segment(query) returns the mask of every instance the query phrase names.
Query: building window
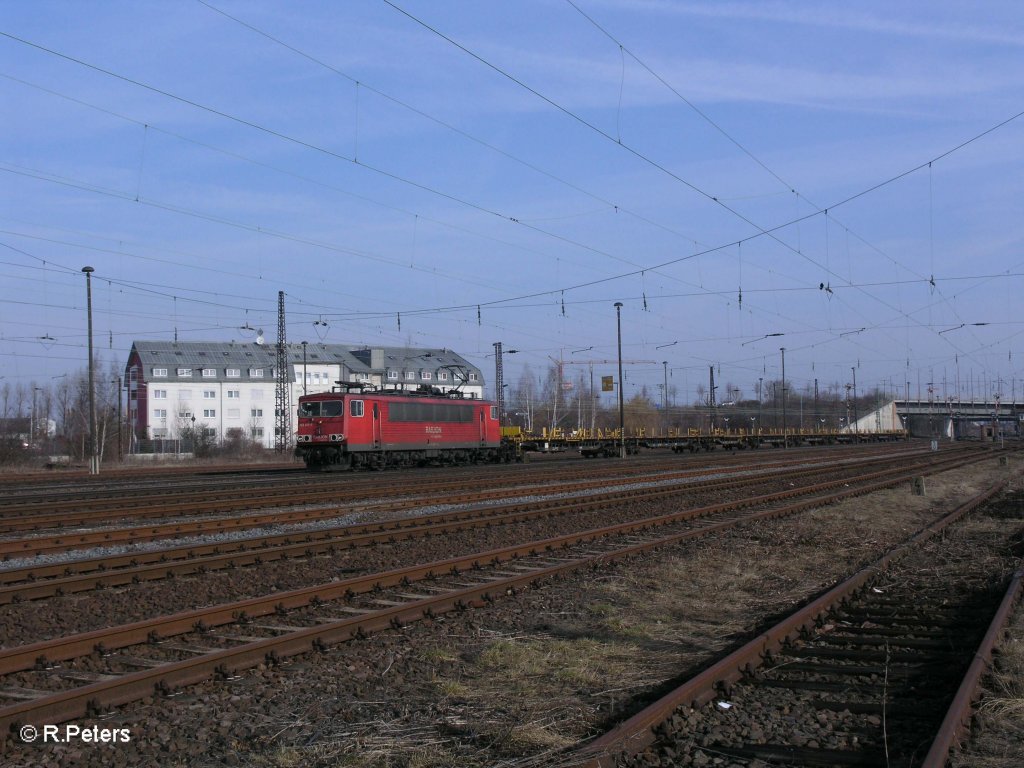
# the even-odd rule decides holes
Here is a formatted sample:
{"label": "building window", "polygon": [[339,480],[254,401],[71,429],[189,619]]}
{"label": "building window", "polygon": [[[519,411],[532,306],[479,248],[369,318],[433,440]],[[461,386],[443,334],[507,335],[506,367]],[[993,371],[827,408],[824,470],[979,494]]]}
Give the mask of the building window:
{"label": "building window", "polygon": [[251,418],[261,418],[263,415],[263,409],[252,408],[251,411]]}
{"label": "building window", "polygon": [[191,410],[179,410],[178,414],[179,418],[187,419],[191,418],[193,414]]}
{"label": "building window", "polygon": [[363,382],[371,381],[370,380],[370,375],[366,373],[363,373],[359,374],[359,380]]}
{"label": "building window", "polygon": [[164,389],[153,389],[153,399],[166,399],[167,397],[168,391]]}
{"label": "building window", "polygon": [[205,378],[216,378],[216,369],[210,368],[202,368],[202,376]]}
{"label": "building window", "polygon": [[203,390],[203,399],[216,399],[216,390]]}
{"label": "building window", "polygon": [[205,418],[216,418],[216,409],[204,409],[203,414]]}
{"label": "building window", "polygon": [[154,439],[160,439],[168,437],[168,428],[152,428],[152,434]]}
{"label": "building window", "polygon": [[394,370],[387,370],[387,378],[390,380],[397,380],[399,377],[398,371]]}
{"label": "building window", "polygon": [[214,428],[207,427],[203,429],[203,433],[205,437],[214,438],[217,436],[217,430]]}
{"label": "building window", "polygon": [[177,368],[177,377],[192,377],[192,368]]}
{"label": "building window", "polygon": [[240,378],[241,374],[241,370],[236,368],[227,368],[226,371],[226,378]]}
{"label": "building window", "polygon": [[240,399],[240,390],[227,390],[227,397],[230,399]]}
{"label": "building window", "polygon": [[251,434],[252,438],[256,439],[263,438],[264,434],[264,427],[253,427],[251,430]]}
{"label": "building window", "polygon": [[409,380],[415,380],[417,374],[413,371],[407,371],[406,374],[406,379]]}
{"label": "building window", "polygon": [[260,368],[253,368],[249,370],[249,374],[250,378],[264,378],[264,369]]}
{"label": "building window", "polygon": [[153,377],[168,377],[168,368],[153,368],[152,373]]}
{"label": "building window", "polygon": [[439,371],[438,374],[438,380],[441,381],[447,381],[448,379],[448,372],[446,371]]}
{"label": "building window", "polygon": [[232,409],[228,408],[227,411],[227,419],[240,419],[240,409],[234,408],[236,409]]}
{"label": "building window", "polygon": [[432,376],[431,372],[427,371],[423,371],[425,372],[422,372],[422,376],[423,380],[431,380]]}
{"label": "building window", "polygon": [[167,419],[167,409],[155,409],[153,413],[154,413],[154,418],[159,419]]}
{"label": "building window", "polygon": [[478,374],[470,372],[472,373],[469,373],[469,381],[476,381],[477,379],[477,375]]}
{"label": "building window", "polygon": [[352,400],[350,403],[350,415],[353,417],[362,417],[364,414],[364,401],[360,400]]}

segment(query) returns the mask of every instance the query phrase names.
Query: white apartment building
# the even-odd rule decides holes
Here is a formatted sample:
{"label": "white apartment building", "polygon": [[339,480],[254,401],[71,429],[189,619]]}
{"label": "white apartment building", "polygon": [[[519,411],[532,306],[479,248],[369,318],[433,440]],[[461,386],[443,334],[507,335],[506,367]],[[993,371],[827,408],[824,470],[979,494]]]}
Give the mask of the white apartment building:
{"label": "white apartment building", "polygon": [[[275,446],[277,347],[259,341],[255,343],[134,341],[125,370],[128,394],[128,422],[137,440],[178,439],[185,428],[201,428],[218,442],[243,435],[271,448]],[[429,386],[443,392],[458,388],[469,397],[482,398],[484,383],[481,371],[452,350],[399,347],[359,347],[341,344],[287,344],[291,429],[294,434],[297,399],[303,394],[329,391],[339,382],[360,382],[383,389],[417,389]]]}

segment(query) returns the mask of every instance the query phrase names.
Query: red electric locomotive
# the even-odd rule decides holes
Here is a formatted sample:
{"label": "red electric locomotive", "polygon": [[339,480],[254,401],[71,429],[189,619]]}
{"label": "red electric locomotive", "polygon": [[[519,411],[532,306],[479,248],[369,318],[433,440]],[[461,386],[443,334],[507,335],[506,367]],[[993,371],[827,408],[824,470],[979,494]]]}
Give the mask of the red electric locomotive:
{"label": "red electric locomotive", "polygon": [[355,385],[336,391],[302,396],[299,400],[296,451],[311,470],[362,468],[382,469],[386,467],[509,461],[515,456],[514,446],[502,442],[496,405],[486,401],[464,398],[455,392],[444,394],[432,390],[402,391],[378,391]]}

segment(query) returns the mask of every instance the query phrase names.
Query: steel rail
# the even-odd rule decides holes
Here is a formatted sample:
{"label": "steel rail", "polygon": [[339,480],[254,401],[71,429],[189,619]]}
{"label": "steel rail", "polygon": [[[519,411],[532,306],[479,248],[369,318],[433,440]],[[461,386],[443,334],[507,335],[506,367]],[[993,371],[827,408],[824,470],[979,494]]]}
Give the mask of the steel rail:
{"label": "steel rail", "polygon": [[944,768],[953,748],[968,731],[974,703],[978,695],[982,678],[990,670],[994,651],[1004,634],[1011,616],[1023,593],[1024,570],[1018,570],[1014,575],[1003,599],[980,644],[931,746],[920,768]]}
{"label": "steel rail", "polygon": [[[610,551],[588,555],[550,566],[381,610],[342,619],[204,655],[58,693],[0,709],[0,735],[31,718],[37,722],[58,722],[207,679],[212,675],[225,675],[266,661],[275,662],[282,657],[325,648],[370,632],[432,616],[450,610],[487,604],[508,591],[582,567],[627,558],[642,552],[723,531],[757,519],[777,518],[892,486],[909,478],[911,473],[760,512]],[[300,608],[356,592],[409,583],[444,573],[479,569],[483,562],[497,564],[532,554],[551,560],[553,554],[566,554],[567,547],[651,527],[649,520],[642,525],[630,524],[607,527],[483,553],[388,572],[160,618],[1,651],[0,668],[4,673],[38,667],[60,660],[145,642],[158,642],[166,637],[294,608]],[[718,511],[739,509],[741,504],[721,504]],[[763,504],[786,494],[774,494],[761,498]]]}
{"label": "steel rail", "polygon": [[1010,482],[1024,474],[1018,472],[1014,476],[1000,481],[921,530],[874,562],[859,571],[742,646],[589,744],[578,753],[578,761],[566,763],[589,768],[611,768],[620,755],[637,753],[653,743],[656,737],[653,730],[681,706],[699,707],[708,703],[717,695],[718,689],[735,683],[748,671],[760,665],[766,657],[803,631],[812,628],[820,619],[863,587],[891,564],[979,507],[1004,490]]}
{"label": "steel rail", "polygon": [[[321,553],[344,549],[418,538],[476,528],[511,524],[606,507],[626,499],[645,500],[685,494],[691,491],[723,490],[763,482],[763,476],[729,481],[711,481],[710,485],[698,484],[669,488],[631,489],[625,492],[605,493],[570,500],[560,499],[520,502],[491,507],[369,524],[342,526],[303,533],[297,532],[148,552],[90,558],[84,560],[0,571],[0,605],[160,579]],[[826,468],[784,474],[785,479],[821,474]],[[929,473],[959,460],[950,458],[944,462],[927,464]],[[904,466],[875,473],[872,477],[907,471]]]}
{"label": "steel rail", "polygon": [[[33,668],[42,658],[47,662],[61,661],[90,653],[99,645],[108,650],[135,644],[152,636],[164,637],[191,631],[199,624],[209,627],[234,621],[241,615],[251,616],[271,614],[281,607],[293,608],[307,605],[313,597],[333,599],[346,594],[423,578],[436,573],[478,567],[481,562],[501,561],[541,550],[548,551],[617,534],[648,530],[652,527],[723,512],[733,512],[753,506],[786,500],[800,494],[856,482],[858,478],[846,478],[828,483],[718,504],[658,517],[623,523],[421,565],[278,593],[146,620],[116,627],[0,650],[0,675]],[[900,479],[877,482],[867,486],[871,491],[899,481]],[[853,494],[855,489],[839,493],[838,498]],[[864,479],[875,480],[875,472]],[[810,503],[821,504],[820,499],[814,498]]]}
{"label": "steel rail", "polygon": [[[14,500],[9,507],[0,506],[0,534],[83,525],[122,518],[128,513],[135,518],[167,517],[194,514],[197,510],[212,514],[250,508],[313,503],[325,500],[337,502],[365,499],[379,489],[379,481],[375,479],[353,484],[352,478],[310,481],[309,474],[291,479],[280,489],[257,488],[250,491],[252,483],[230,489],[191,489],[178,493],[174,499],[153,503],[153,497],[167,494],[166,488],[133,497],[121,491],[113,498],[109,495],[87,499],[43,499],[30,502]],[[478,471],[471,476],[419,479],[408,479],[407,483],[391,484],[393,494],[422,493],[425,488],[471,488],[504,480],[505,487],[523,481],[516,473],[481,476]],[[548,474],[554,479],[584,477],[592,477],[592,473],[581,469],[570,472],[541,472],[541,477],[526,479],[527,483],[542,484]],[[619,468],[615,471],[624,478],[650,473],[651,467]],[[662,463],[668,471],[706,473],[708,467],[679,469],[678,462]],[[886,454],[881,448],[857,452],[852,458]],[[783,462],[754,462],[755,466],[776,466],[799,463],[800,459]],[[37,514],[39,507],[50,513],[57,508],[70,509],[71,513]],[[924,452],[918,449],[900,452],[910,454]]]}
{"label": "steel rail", "polygon": [[[454,495],[449,493],[440,498],[424,497],[366,504],[351,509],[326,508],[269,512],[246,516],[183,521],[155,526],[136,526],[124,528],[109,528],[86,532],[24,538],[0,541],[0,555],[7,560],[102,546],[124,545],[194,535],[234,532],[283,523],[314,522],[344,515],[380,511],[393,511],[440,503],[451,504],[490,500],[508,496],[507,489]],[[531,491],[544,493],[577,491],[626,484],[638,481],[608,478],[573,484],[517,486],[518,495],[530,495]],[[873,456],[865,458],[844,460],[843,466],[861,466],[890,461],[901,456]],[[700,476],[708,473],[703,471],[683,471],[676,473],[661,473],[651,482]],[[759,466],[752,469],[735,469],[735,473],[763,471]],[[924,453],[910,455],[934,460],[934,454]],[[807,461],[787,463],[783,466],[805,466]],[[774,465],[763,469],[767,471],[778,467]],[[0,583],[6,579],[0,571]],[[697,488],[701,483],[693,483],[690,487]],[[712,478],[707,483],[719,482]],[[833,464],[819,466],[837,466]]]}

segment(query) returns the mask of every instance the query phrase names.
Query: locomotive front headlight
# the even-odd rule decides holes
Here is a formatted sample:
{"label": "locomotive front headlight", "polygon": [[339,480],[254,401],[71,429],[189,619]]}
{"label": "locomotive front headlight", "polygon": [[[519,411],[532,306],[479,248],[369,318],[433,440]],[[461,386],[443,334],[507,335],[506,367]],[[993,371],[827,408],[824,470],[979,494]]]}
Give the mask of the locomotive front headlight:
{"label": "locomotive front headlight", "polygon": [[333,442],[342,442],[345,438],[344,434],[331,434],[329,439]]}

